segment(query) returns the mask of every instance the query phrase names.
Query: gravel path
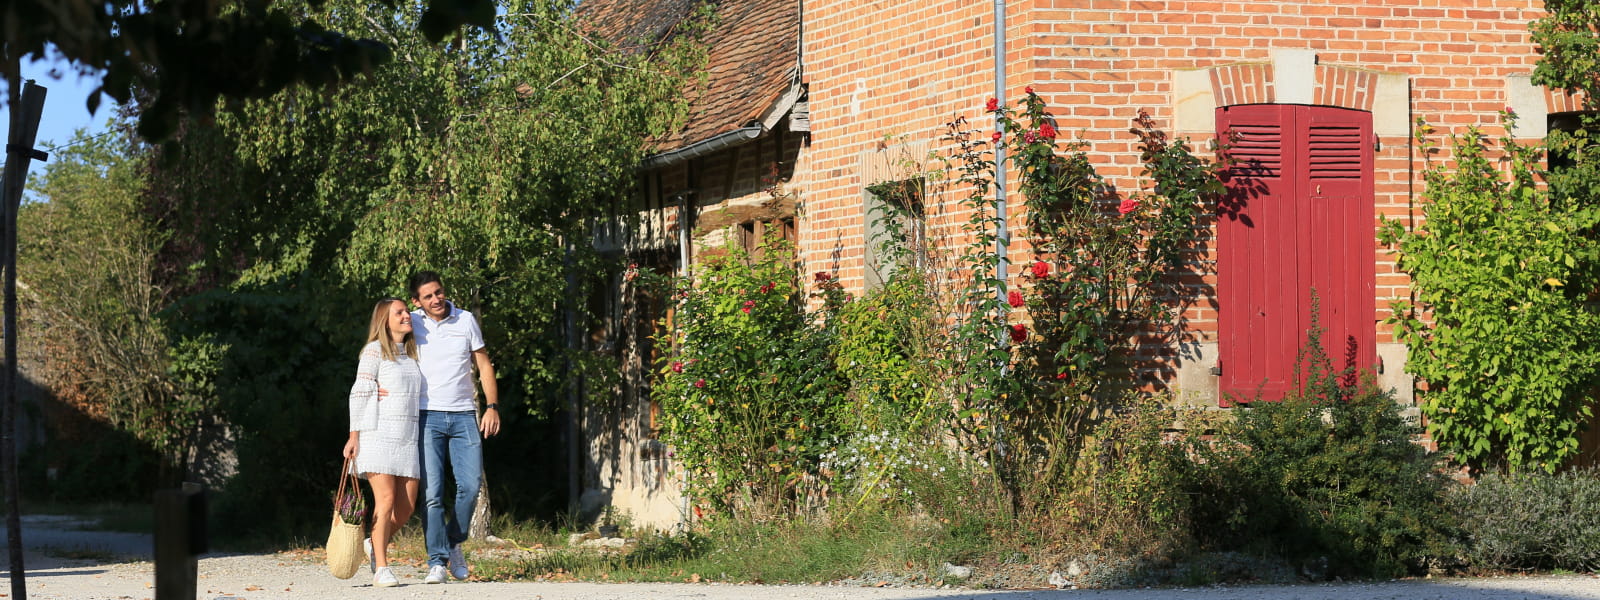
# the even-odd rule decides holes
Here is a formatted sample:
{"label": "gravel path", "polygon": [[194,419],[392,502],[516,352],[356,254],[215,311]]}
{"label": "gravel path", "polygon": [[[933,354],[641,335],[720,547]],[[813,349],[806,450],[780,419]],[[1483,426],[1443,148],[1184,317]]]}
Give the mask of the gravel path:
{"label": "gravel path", "polygon": [[[397,566],[401,588],[374,589],[365,570],[348,581],[330,577],[323,566],[294,553],[252,555],[207,555],[200,560],[198,600],[419,599],[508,600],[631,600],[640,598],[710,600],[915,600],[919,599],[1008,600],[1234,600],[1600,600],[1600,578],[1591,575],[1402,581],[1381,583],[1286,586],[1246,586],[1140,590],[1034,590],[1002,591],[848,587],[838,586],[764,586],[707,584],[498,583],[480,582],[423,585],[421,569]],[[153,597],[149,536],[75,530],[70,519],[29,517],[23,528],[28,551],[28,598],[51,600],[147,599]],[[9,571],[0,576],[0,595],[9,593]]]}

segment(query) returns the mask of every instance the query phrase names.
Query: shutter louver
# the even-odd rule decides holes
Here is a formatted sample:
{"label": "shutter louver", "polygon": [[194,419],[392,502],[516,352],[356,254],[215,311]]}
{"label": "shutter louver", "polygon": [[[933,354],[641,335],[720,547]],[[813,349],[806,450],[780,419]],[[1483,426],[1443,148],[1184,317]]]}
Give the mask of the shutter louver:
{"label": "shutter louver", "polygon": [[1363,173],[1362,131],[1360,127],[1324,125],[1310,127],[1309,132],[1309,154],[1308,158],[1309,176],[1313,179],[1346,179],[1359,180]]}
{"label": "shutter louver", "polygon": [[1280,177],[1282,173],[1283,144],[1282,129],[1279,125],[1252,124],[1233,124],[1229,131],[1232,137],[1228,151],[1228,156],[1236,162],[1230,167],[1230,174],[1240,177]]}

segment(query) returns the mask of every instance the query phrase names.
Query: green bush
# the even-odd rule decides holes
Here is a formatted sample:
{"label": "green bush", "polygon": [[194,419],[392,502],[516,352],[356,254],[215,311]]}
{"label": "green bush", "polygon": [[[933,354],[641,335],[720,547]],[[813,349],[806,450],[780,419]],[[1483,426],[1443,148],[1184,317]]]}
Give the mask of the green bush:
{"label": "green bush", "polygon": [[[760,257],[749,257],[735,248],[703,259],[692,280],[680,280],[672,351],[658,361],[660,378],[651,391],[663,410],[663,440],[672,446],[687,470],[686,492],[718,512],[789,512],[816,501],[808,484],[817,480],[820,457],[838,438],[836,423],[841,412],[851,409],[839,401],[845,385],[832,360],[833,336],[825,315],[820,319],[805,310],[806,297],[794,278],[792,251],[782,241],[768,241]],[[843,296],[826,272],[816,276],[825,293]]]}
{"label": "green bush", "polygon": [[1562,569],[1577,571],[1600,571],[1600,469],[1589,468],[1569,471],[1556,475],[1534,472],[1509,475],[1496,473],[1484,475],[1475,485],[1462,487],[1449,495],[1449,506],[1460,520],[1464,539],[1464,555],[1474,568],[1499,570]]}
{"label": "green bush", "polygon": [[1349,387],[1341,384],[1351,373],[1332,371],[1321,345],[1313,298],[1313,324],[1298,362],[1299,388],[1281,402],[1254,401],[1236,410],[1234,422],[1222,428],[1206,461],[1210,477],[1202,483],[1196,533],[1210,549],[1248,551],[1296,560],[1312,575],[1390,577],[1425,568],[1429,559],[1452,554],[1450,517],[1441,505],[1448,480],[1441,474],[1439,458],[1412,441],[1420,429],[1402,416],[1396,400],[1365,376]]}
{"label": "green bush", "polygon": [[223,418],[237,433],[238,473],[221,488],[213,508],[218,531],[235,538],[314,539],[325,526],[332,486],[336,485],[340,460],[337,447],[348,431],[347,398],[362,334],[364,300],[341,300],[336,291],[324,289],[314,292],[289,282],[263,289],[211,291],[186,298],[169,309],[176,337],[206,337],[219,357],[214,383]]}
{"label": "green bush", "polygon": [[[1572,334],[1600,329],[1600,307],[1592,299],[1600,280],[1600,246],[1594,233],[1600,217],[1592,202],[1576,197],[1555,195],[1535,178],[1542,148],[1517,144],[1511,137],[1501,139],[1501,152],[1492,152],[1486,135],[1475,128],[1453,139],[1451,161],[1433,161],[1424,173],[1427,184],[1424,219],[1408,232],[1399,221],[1385,220],[1380,239],[1397,247],[1397,265],[1412,278],[1417,303],[1395,302],[1396,336],[1410,348],[1405,370],[1428,382],[1421,406],[1432,438],[1455,459],[1475,469],[1541,469],[1551,473],[1577,454],[1582,423],[1590,416],[1589,401],[1600,380],[1600,336]],[[1431,129],[1419,121],[1416,138],[1425,157],[1434,149],[1428,138]],[[1508,130],[1514,123],[1514,114],[1503,113]]]}

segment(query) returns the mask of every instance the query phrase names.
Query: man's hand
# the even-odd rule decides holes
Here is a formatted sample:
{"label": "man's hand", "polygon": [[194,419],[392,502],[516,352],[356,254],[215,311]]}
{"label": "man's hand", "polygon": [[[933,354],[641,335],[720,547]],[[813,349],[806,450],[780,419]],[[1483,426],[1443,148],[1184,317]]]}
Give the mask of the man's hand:
{"label": "man's hand", "polygon": [[491,437],[497,434],[500,428],[500,418],[498,409],[485,409],[480,420],[480,430],[484,437]]}

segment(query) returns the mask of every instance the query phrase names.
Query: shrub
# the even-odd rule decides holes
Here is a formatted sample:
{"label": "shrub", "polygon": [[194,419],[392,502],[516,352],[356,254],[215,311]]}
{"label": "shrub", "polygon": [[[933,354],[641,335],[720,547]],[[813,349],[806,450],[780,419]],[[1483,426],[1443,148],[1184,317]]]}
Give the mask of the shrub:
{"label": "shrub", "polygon": [[1297,364],[1298,388],[1281,402],[1256,401],[1235,411],[1236,420],[1219,431],[1218,442],[1208,457],[1209,479],[1203,486],[1196,533],[1210,548],[1252,551],[1283,556],[1319,572],[1325,559],[1328,575],[1388,577],[1423,568],[1428,558],[1450,554],[1451,523],[1441,504],[1447,480],[1440,472],[1439,458],[1412,441],[1419,428],[1402,417],[1397,401],[1365,375],[1349,386],[1340,384],[1352,374],[1332,371],[1320,341],[1322,330],[1317,324],[1317,300],[1313,294],[1313,323]]}
{"label": "shrub", "polygon": [[1556,475],[1534,472],[1515,474],[1486,473],[1475,485],[1461,487],[1449,496],[1449,506],[1460,520],[1464,538],[1464,555],[1474,568],[1495,570],[1562,569],[1577,571],[1600,571],[1600,469],[1590,468],[1569,471]]}
{"label": "shrub", "polygon": [[[821,456],[837,436],[836,419],[849,407],[838,401],[845,388],[831,357],[834,336],[825,318],[818,320],[804,310],[805,297],[794,279],[792,251],[781,241],[768,240],[759,257],[749,257],[735,247],[705,259],[692,280],[680,281],[672,352],[658,361],[660,380],[651,390],[664,415],[663,440],[672,445],[687,470],[686,491],[718,511],[789,511],[806,506],[807,482],[816,481]],[[841,294],[825,272],[816,276],[828,294]]]}
{"label": "shrub", "polygon": [[[1428,382],[1421,406],[1432,438],[1458,460],[1476,470],[1537,468],[1551,472],[1576,454],[1581,423],[1591,415],[1588,400],[1600,379],[1600,337],[1572,333],[1600,329],[1600,306],[1591,301],[1600,279],[1600,246],[1594,234],[1600,212],[1580,197],[1555,195],[1534,179],[1541,149],[1519,145],[1509,137],[1503,139],[1504,158],[1492,157],[1486,135],[1475,129],[1453,140],[1452,166],[1434,162],[1427,170],[1425,219],[1409,232],[1397,221],[1385,221],[1381,239],[1397,246],[1397,265],[1413,278],[1417,305],[1395,302],[1396,336],[1410,347],[1405,370]],[[1428,126],[1419,123],[1416,136],[1425,156],[1431,149]],[[1509,130],[1515,115],[1503,113]]]}
{"label": "shrub", "polygon": [[[1075,534],[1054,536],[1072,542],[1074,552],[1108,552],[1126,555],[1150,555],[1169,556],[1181,554],[1194,547],[1190,532],[1193,512],[1193,496],[1187,492],[1194,487],[1199,468],[1189,457],[1191,446],[1207,428],[1205,414],[1173,407],[1170,396],[1143,397],[1130,395],[1119,407],[1103,417],[1088,438],[1062,501],[1049,507],[1047,521]],[[1172,431],[1173,426],[1182,424],[1186,431]],[[1029,497],[1041,497],[1045,494],[1033,493]]]}

